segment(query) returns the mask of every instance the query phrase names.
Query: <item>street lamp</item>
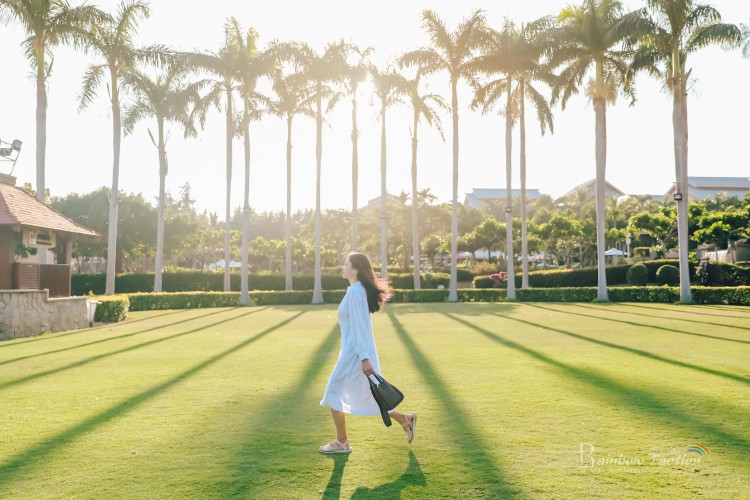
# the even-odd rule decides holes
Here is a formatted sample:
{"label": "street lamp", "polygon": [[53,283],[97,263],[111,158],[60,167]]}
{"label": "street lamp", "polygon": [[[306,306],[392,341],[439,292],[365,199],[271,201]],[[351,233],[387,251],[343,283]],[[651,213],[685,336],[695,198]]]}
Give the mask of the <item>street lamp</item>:
{"label": "street lamp", "polygon": [[5,142],[0,139],[0,161],[7,161],[12,162],[13,166],[10,173],[12,175],[17,160],[22,146],[22,141],[16,139],[11,143]]}

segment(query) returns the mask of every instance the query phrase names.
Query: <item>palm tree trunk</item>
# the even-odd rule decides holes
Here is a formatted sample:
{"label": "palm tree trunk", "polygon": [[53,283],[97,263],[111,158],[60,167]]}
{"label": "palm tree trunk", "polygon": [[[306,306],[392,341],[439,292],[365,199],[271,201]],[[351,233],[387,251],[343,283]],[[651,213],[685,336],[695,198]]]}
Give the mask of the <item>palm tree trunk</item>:
{"label": "palm tree trunk", "polygon": [[[36,198],[44,204],[46,201],[45,167],[46,161],[46,123],[47,97],[45,85],[44,49],[42,48],[37,56],[37,97],[36,120]],[[39,248],[37,252],[37,262],[43,264],[47,264],[48,252],[46,248]]]}
{"label": "palm tree trunk", "polygon": [[421,279],[420,275],[421,267],[421,258],[419,246],[418,206],[419,202],[417,188],[417,159],[418,137],[417,131],[419,120],[419,110],[415,107],[414,111],[413,126],[412,149],[411,175],[412,187],[412,246],[414,281],[413,285],[415,290],[421,289]]}
{"label": "palm tree trunk", "polygon": [[323,303],[321,275],[321,173],[322,151],[322,109],[321,94],[322,90],[320,84],[318,84],[317,93],[316,126],[316,201],[315,224],[315,249],[314,272],[314,286],[312,304],[319,304]]}
{"label": "palm tree trunk", "polygon": [[520,184],[521,224],[522,252],[522,289],[529,288],[528,263],[528,245],[527,222],[526,189],[526,152],[525,143],[526,139],[525,128],[525,83],[519,81],[520,91],[519,129],[520,135]]}
{"label": "palm tree trunk", "polygon": [[676,192],[682,194],[682,199],[677,201],[678,250],[679,254],[680,286],[680,303],[692,303],[690,284],[688,253],[688,240],[689,236],[688,219],[688,207],[689,203],[687,177],[687,156],[688,134],[687,111],[687,96],[685,90],[684,80],[679,78],[673,89],[673,118],[676,182]]}
{"label": "palm tree trunk", "polygon": [[386,103],[384,98],[381,109],[381,159],[380,163],[381,169],[381,199],[380,206],[381,210],[380,223],[380,232],[381,278],[386,280],[388,273],[387,267],[388,263],[387,232],[388,225],[387,216],[387,198],[386,175],[387,162],[386,161]]}
{"label": "palm tree trunk", "polygon": [[37,90],[36,129],[36,196],[38,200],[44,203],[46,202],[45,168],[46,158],[46,125],[47,97],[45,85],[46,78],[45,78],[44,47],[40,49],[41,56],[37,55],[36,59],[37,63],[37,74],[36,78]]}
{"label": "palm tree trunk", "polygon": [[250,151],[249,112],[247,102],[243,118],[244,152],[244,195],[242,221],[242,249],[240,305],[249,305],[249,269],[248,254],[249,232],[250,205],[249,203]]}
{"label": "palm tree trunk", "polygon": [[352,143],[352,229],[351,252],[357,251],[358,245],[358,140],[357,117],[357,104],[356,97],[357,87],[356,83],[353,90],[352,109],[352,133],[351,137]]}
{"label": "palm tree trunk", "polygon": [[157,245],[155,259],[155,269],[154,292],[162,292],[162,276],[164,243],[164,227],[165,181],[168,169],[164,138],[164,122],[163,118],[158,118],[158,144],[160,181],[157,219]]}
{"label": "palm tree trunk", "polygon": [[506,92],[507,97],[505,133],[506,167],[506,204],[505,208],[506,224],[506,251],[507,273],[507,300],[516,300],[515,287],[514,256],[513,240],[512,191],[511,183],[512,179],[512,129],[513,125],[512,102],[512,94],[511,90],[512,80],[506,76],[507,83]]}
{"label": "palm tree trunk", "polygon": [[231,255],[231,192],[233,163],[233,149],[232,144],[234,133],[231,87],[228,86],[225,90],[227,95],[226,114],[226,192],[224,246],[224,272],[223,291],[227,292],[231,291],[230,269]]}
{"label": "palm tree trunk", "polygon": [[117,76],[113,75],[111,84],[113,121],[113,164],[112,183],[110,197],[108,228],[107,261],[107,265],[105,291],[105,295],[112,295],[115,291],[115,281],[117,254],[118,210],[119,188],[119,170],[121,143],[121,113],[117,83]]}
{"label": "palm tree trunk", "polygon": [[597,246],[596,250],[598,275],[598,284],[597,301],[608,301],[606,278],[605,245],[605,194],[606,146],[606,103],[603,98],[597,96],[594,100],[594,106],[596,119],[595,128],[596,176],[596,238]]}
{"label": "palm tree trunk", "polygon": [[458,251],[457,247],[458,235],[457,213],[458,209],[457,195],[458,183],[458,164],[459,148],[458,125],[459,120],[458,111],[457,86],[457,76],[451,75],[451,100],[453,135],[453,159],[452,172],[453,176],[452,195],[451,241],[451,253],[450,260],[451,264],[450,273],[449,295],[448,302],[454,302],[458,301],[457,290],[457,257]]}
{"label": "palm tree trunk", "polygon": [[293,290],[292,268],[292,251],[291,228],[291,196],[292,174],[292,124],[293,116],[287,116],[287,149],[286,153],[287,167],[286,215],[285,234],[286,251],[285,254],[285,290],[289,291]]}

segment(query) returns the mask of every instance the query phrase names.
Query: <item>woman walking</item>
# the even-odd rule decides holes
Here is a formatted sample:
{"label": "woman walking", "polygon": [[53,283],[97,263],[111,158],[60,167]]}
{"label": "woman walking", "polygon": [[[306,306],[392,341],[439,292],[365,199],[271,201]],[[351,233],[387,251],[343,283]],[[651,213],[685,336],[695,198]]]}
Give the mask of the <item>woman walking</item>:
{"label": "woman walking", "polygon": [[[375,372],[380,373],[380,366],[374,339],[370,314],[378,311],[391,295],[388,285],[377,278],[367,257],[360,253],[350,253],[343,266],[343,276],[349,280],[350,286],[338,309],[338,318],[342,335],[342,344],[337,362],[330,377],[320,405],[330,407],[338,438],[320,448],[320,452],[328,454],[339,453],[348,453],[352,451],[346,432],[345,413],[363,416],[380,416],[380,410],[371,393],[367,377]],[[416,412],[406,415],[394,410],[389,412],[392,419],[400,423],[405,432],[407,441],[411,443],[414,438],[416,423]]]}

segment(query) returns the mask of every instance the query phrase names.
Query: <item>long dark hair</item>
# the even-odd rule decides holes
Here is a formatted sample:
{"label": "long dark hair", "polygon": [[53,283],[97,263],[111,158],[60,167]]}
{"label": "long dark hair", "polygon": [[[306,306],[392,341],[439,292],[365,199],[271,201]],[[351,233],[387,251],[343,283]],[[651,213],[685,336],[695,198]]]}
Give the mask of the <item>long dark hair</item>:
{"label": "long dark hair", "polygon": [[391,297],[392,293],[388,282],[376,277],[369,260],[366,255],[356,252],[351,252],[348,256],[351,266],[357,270],[357,276],[360,282],[366,290],[369,310],[372,313],[379,311],[384,303]]}

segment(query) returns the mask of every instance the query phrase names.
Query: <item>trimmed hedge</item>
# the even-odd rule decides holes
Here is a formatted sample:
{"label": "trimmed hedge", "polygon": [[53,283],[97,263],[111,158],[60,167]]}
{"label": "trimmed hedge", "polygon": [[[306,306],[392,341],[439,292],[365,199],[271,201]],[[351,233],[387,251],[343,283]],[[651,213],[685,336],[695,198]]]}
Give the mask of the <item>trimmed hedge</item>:
{"label": "trimmed hedge", "polygon": [[628,270],[626,274],[626,279],[628,284],[635,286],[645,286],[648,280],[648,276],[649,272],[647,267],[643,263],[638,263],[631,266]]}
{"label": "trimmed hedge", "polygon": [[[168,292],[223,292],[223,273],[197,272],[163,272],[162,292]],[[115,276],[115,288],[118,293],[152,293],[155,273],[125,273]],[[104,294],[106,274],[74,274],[71,278],[72,295]],[[264,273],[249,275],[249,285],[252,290],[275,291],[285,291],[285,275],[280,273],[269,274]],[[421,278],[422,288],[436,288],[441,284],[447,287],[449,283],[449,275],[444,273],[422,273]],[[321,278],[322,288],[326,290],[337,290],[346,288],[348,281],[339,274],[334,275],[324,274]],[[293,281],[295,290],[314,290],[314,276],[306,274],[294,274]],[[408,289],[413,287],[413,274],[390,274],[394,288]],[[240,288],[240,274],[231,274],[230,279],[231,289],[237,292]]]}
{"label": "trimmed hedge", "polygon": [[737,305],[750,306],[750,286],[741,286],[737,287],[692,287],[692,297],[695,304],[716,304]]}
{"label": "trimmed hedge", "polygon": [[478,289],[482,289],[493,288],[494,284],[494,280],[493,280],[487,276],[476,276],[473,281],[473,288]]}
{"label": "trimmed hedge", "polygon": [[660,267],[657,271],[656,276],[656,280],[658,284],[662,285],[675,286],[679,285],[680,278],[679,273],[679,268],[672,265],[667,264]]}
{"label": "trimmed hedge", "polygon": [[101,302],[96,308],[94,318],[94,322],[107,322],[109,323],[121,321],[127,317],[127,313],[130,309],[130,304],[128,296],[124,295],[112,295],[110,296],[101,296],[91,297],[91,299]]}
{"label": "trimmed hedge", "polygon": [[595,300],[597,296],[597,289],[588,287],[568,287],[566,288],[539,288],[517,289],[516,292],[517,300],[525,302],[591,302]]}
{"label": "trimmed hedge", "polygon": [[[240,294],[236,292],[178,292],[174,293],[140,293],[117,296],[95,297],[102,302],[97,308],[96,321],[121,321],[125,316],[129,307],[130,311],[221,307],[238,307]],[[533,288],[516,290],[517,300],[525,302],[594,302],[597,296],[597,287]],[[607,293],[611,302],[637,302],[674,303],[679,301],[679,288],[666,286],[656,287],[633,287],[610,288]],[[693,302],[701,304],[750,305],[750,286],[737,287],[692,287]],[[257,306],[284,305],[309,305],[312,300],[312,291],[255,291],[250,293],[250,305]],[[448,289],[406,290],[393,290],[392,303],[415,303],[446,302],[449,293]],[[458,299],[462,302],[502,302],[506,300],[506,289],[458,289]],[[337,304],[343,299],[346,290],[323,291],[323,296],[325,304]]]}

